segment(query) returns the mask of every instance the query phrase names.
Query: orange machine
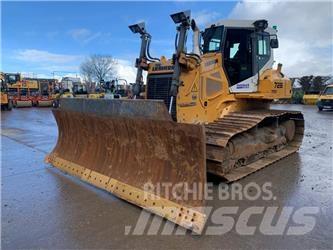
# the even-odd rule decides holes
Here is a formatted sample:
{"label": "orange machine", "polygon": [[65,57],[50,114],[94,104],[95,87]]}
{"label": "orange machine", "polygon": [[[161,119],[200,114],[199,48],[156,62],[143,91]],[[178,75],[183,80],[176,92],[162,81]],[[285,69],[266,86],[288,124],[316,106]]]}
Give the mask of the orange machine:
{"label": "orange machine", "polygon": [[1,110],[11,110],[12,108],[12,101],[9,96],[8,93],[8,85],[5,79],[5,75],[2,71],[0,74],[0,79],[1,83],[0,87],[1,97]]}
{"label": "orange machine", "polygon": [[31,107],[35,103],[35,99],[37,95],[38,91],[38,83],[36,80],[22,79],[21,78],[19,74],[15,74],[19,76],[19,77],[15,78],[18,80],[10,85],[9,86],[10,92],[13,97],[13,106],[16,107]]}
{"label": "orange machine", "polygon": [[12,101],[14,107],[27,107],[32,106],[32,101],[29,100],[28,96],[30,96],[29,90],[26,86],[22,81],[21,75],[18,73],[4,73],[4,79],[7,84],[9,97]]}
{"label": "orange machine", "polygon": [[55,85],[56,81],[57,80],[51,79],[38,79],[38,86],[39,88],[38,95],[35,97],[34,104],[39,107],[51,107],[52,105],[53,99],[54,99],[51,94],[52,92],[53,86]]}

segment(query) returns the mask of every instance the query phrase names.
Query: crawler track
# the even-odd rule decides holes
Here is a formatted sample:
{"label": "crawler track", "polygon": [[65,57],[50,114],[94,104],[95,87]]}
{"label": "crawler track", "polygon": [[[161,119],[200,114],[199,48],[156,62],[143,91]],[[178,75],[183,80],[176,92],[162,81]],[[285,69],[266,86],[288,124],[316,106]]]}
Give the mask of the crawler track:
{"label": "crawler track", "polygon": [[[301,144],[304,132],[304,123],[303,116],[300,112],[294,111],[268,110],[252,110],[254,111],[238,112],[233,112],[216,121],[205,126],[206,130],[207,160],[207,171],[214,174],[221,176],[229,182],[232,182],[242,178],[283,158],[297,151]],[[223,156],[222,152],[230,140],[235,136],[255,128],[261,127],[288,120],[290,119],[295,121],[295,135],[293,140],[279,150],[272,152],[257,152],[262,154],[260,155],[257,160],[244,166],[234,168],[229,172],[225,173],[222,168]]]}

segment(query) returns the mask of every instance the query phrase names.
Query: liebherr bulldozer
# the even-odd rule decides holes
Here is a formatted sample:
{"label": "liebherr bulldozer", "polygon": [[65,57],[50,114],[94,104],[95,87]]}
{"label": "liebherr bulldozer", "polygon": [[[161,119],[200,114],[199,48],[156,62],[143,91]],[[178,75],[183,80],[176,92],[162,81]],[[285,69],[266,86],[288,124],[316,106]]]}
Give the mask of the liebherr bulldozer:
{"label": "liebherr bulldozer", "polygon": [[[297,151],[302,141],[304,125],[303,116],[300,112],[292,111],[270,110],[269,106],[273,99],[291,98],[291,81],[281,72],[282,64],[273,69],[273,49],[278,47],[276,30],[269,27],[266,20],[249,21],[239,20],[230,20],[214,23],[201,32],[191,18],[189,10],[171,15],[177,26],[177,32],[174,55],[169,61],[165,57],[153,58],[149,52],[151,37],[146,30],[143,23],[129,26],[132,31],[141,35],[141,44],[140,57],[136,60],[137,74],[136,82],[133,86],[133,94],[138,98],[129,100],[60,99],[60,108],[53,110],[59,129],[59,135],[56,147],[47,157],[48,162],[66,172],[76,176],[83,180],[197,233],[201,233],[207,218],[203,210],[205,189],[206,177],[207,172],[223,177],[225,181],[232,182],[244,177]],[[193,52],[186,52],[186,38],[189,31],[193,31]],[[148,71],[145,92],[146,99],[140,99],[140,90],[143,84],[142,70]]]}

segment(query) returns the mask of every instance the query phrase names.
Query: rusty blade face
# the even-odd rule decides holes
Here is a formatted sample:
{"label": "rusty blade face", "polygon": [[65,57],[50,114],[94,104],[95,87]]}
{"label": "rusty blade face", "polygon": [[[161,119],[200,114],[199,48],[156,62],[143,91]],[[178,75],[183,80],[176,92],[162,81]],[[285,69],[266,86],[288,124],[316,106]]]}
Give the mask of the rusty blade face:
{"label": "rusty blade face", "polygon": [[[147,109],[155,110],[155,114],[144,114],[157,119],[149,119],[141,118],[136,115],[131,118],[128,112],[122,113],[117,109],[105,116],[90,114],[93,112],[82,112],[68,111],[74,106],[62,106],[62,110],[53,110],[59,129],[58,143],[49,157],[49,161],[54,165],[66,171],[63,165],[67,163],[68,172],[74,171],[79,172],[74,174],[95,185],[103,188],[129,201],[147,209],[196,232],[200,232],[204,224],[204,214],[196,208],[204,206],[204,190],[203,186],[206,180],[205,141],[204,130],[201,125],[179,124],[170,120],[167,114],[155,107],[138,107],[142,110]],[[161,198],[160,203],[153,202],[146,204],[150,199],[142,198],[140,191],[147,191],[147,183],[150,188],[149,192]],[[88,181],[87,178],[91,178],[94,172],[95,180]],[[100,182],[105,182],[105,186],[99,184],[98,179],[101,175]],[[135,112],[135,102],[131,112]],[[117,187],[111,183],[121,183]],[[165,207],[173,207],[165,212]],[[136,198],[131,197],[136,191]],[[126,102],[127,106],[133,104]],[[83,177],[87,172],[89,176]],[[113,105],[104,103],[101,105]],[[103,102],[99,102],[95,107]],[[156,187],[160,187],[157,192]],[[188,194],[187,190],[192,190]]]}
{"label": "rusty blade face", "polygon": [[163,101],[159,100],[146,100],[140,99],[136,100],[120,99],[94,99],[74,98],[60,98],[60,109],[63,110],[79,112],[96,115],[104,117],[109,116],[116,117],[120,117],[135,118],[171,121],[172,120],[169,114]]}

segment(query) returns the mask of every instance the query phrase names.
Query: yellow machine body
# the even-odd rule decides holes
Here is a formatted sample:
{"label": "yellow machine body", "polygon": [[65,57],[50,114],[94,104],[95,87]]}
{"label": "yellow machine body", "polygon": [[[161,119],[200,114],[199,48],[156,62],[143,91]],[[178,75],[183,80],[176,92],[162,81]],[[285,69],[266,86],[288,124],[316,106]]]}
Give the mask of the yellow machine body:
{"label": "yellow machine body", "polygon": [[333,84],[329,84],[331,85],[326,86],[324,90],[319,96],[318,100],[333,100]]}
{"label": "yellow machine body", "polygon": [[307,105],[315,105],[318,100],[320,96],[319,94],[305,94],[303,97],[303,103]]}
{"label": "yellow machine body", "polygon": [[333,109],[333,84],[329,84],[331,85],[327,85],[324,90],[319,96],[318,100],[317,100],[316,104],[319,110],[320,111],[324,109]]}
{"label": "yellow machine body", "polygon": [[200,65],[191,67],[183,71],[180,77],[182,84],[179,89],[179,93],[177,97],[177,121],[188,123],[208,123],[222,117],[230,112],[246,110],[251,106],[259,105],[259,107],[275,99],[287,99],[291,97],[291,82],[287,77],[282,77],[280,72],[276,69],[266,69],[260,76],[258,87],[258,91],[254,93],[230,93],[227,77],[223,69],[223,63],[221,53],[215,53],[213,54],[207,54],[202,57],[202,61]]}
{"label": "yellow machine body", "polygon": [[10,85],[9,84],[9,88],[15,88],[24,89],[37,90],[39,89],[39,85],[37,80],[22,79],[24,80],[17,81],[17,82]]}
{"label": "yellow machine body", "polygon": [[105,94],[106,93],[90,93],[89,95],[88,93],[88,98],[93,99],[97,99],[104,98]]}
{"label": "yellow machine body", "polygon": [[7,105],[9,100],[7,90],[7,85],[5,81],[4,73],[1,72],[0,74],[1,88],[1,106],[6,105]]}
{"label": "yellow machine body", "polygon": [[74,97],[72,93],[70,92],[64,92],[64,93],[57,96],[57,98],[73,98]]}
{"label": "yellow machine body", "polygon": [[1,110],[11,110],[13,105],[11,98],[9,97],[8,88],[8,83],[6,79],[6,74],[2,72],[0,72],[0,81],[1,87],[0,85],[1,103]]}
{"label": "yellow machine body", "polygon": [[8,104],[9,98],[8,99],[8,94],[3,92],[1,92],[1,105],[5,105]]}
{"label": "yellow machine body", "polygon": [[[291,98],[292,92],[291,82],[289,78],[282,76],[281,69],[267,69],[260,75],[258,91],[253,93],[230,93],[227,77],[223,68],[223,61],[221,53],[214,53],[210,54],[206,54],[201,57],[202,60],[200,65],[195,65],[195,62],[188,61],[184,56],[183,63],[186,68],[182,72],[180,78],[182,84],[180,85],[176,103],[177,111],[177,121],[183,123],[190,123],[195,124],[212,122],[231,112],[246,110],[250,108],[267,108],[267,104],[276,99],[287,99]],[[148,77],[151,75],[157,75],[172,74],[172,67],[171,60],[162,57],[159,63],[150,63],[148,71]]]}

